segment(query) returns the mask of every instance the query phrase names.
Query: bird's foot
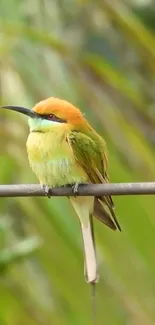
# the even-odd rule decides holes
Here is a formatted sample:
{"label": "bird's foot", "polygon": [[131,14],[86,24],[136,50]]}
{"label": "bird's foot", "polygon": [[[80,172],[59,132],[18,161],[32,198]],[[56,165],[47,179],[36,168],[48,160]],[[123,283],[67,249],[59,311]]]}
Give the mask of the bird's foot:
{"label": "bird's foot", "polygon": [[72,185],[72,190],[74,195],[75,193],[75,198],[77,193],[78,193],[79,183],[74,183],[76,184]]}
{"label": "bird's foot", "polygon": [[41,186],[44,191],[45,195],[49,198],[51,198],[50,191],[50,187],[47,185],[41,185]]}

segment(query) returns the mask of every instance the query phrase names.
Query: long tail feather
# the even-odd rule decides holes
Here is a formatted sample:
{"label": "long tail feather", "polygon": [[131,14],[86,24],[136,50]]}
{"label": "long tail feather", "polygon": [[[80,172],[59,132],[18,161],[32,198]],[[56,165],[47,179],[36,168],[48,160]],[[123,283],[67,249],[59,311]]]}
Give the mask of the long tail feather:
{"label": "long tail feather", "polygon": [[76,212],[80,220],[83,239],[85,255],[85,263],[86,267],[87,281],[91,283],[96,282],[98,278],[97,269],[96,255],[95,252],[94,237],[92,223],[92,219],[91,214],[92,216],[94,198],[90,197],[78,197],[74,198],[70,198]]}
{"label": "long tail feather", "polygon": [[87,282],[95,282],[97,279],[97,268],[96,261],[95,250],[93,241],[91,233],[90,221],[86,224],[81,223],[81,227],[82,231],[84,245],[85,255],[86,270],[87,278]]}

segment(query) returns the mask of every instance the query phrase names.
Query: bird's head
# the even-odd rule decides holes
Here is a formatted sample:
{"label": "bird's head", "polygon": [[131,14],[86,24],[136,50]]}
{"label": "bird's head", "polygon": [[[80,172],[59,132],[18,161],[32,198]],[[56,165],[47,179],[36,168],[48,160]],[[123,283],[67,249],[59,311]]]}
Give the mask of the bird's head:
{"label": "bird's head", "polygon": [[12,110],[17,111],[28,116],[29,117],[29,121],[30,131],[38,131],[47,132],[51,130],[55,127],[62,126],[62,124],[64,124],[72,128],[72,127],[76,129],[84,123],[84,119],[82,114],[79,109],[74,106],[70,103],[64,100],[59,99],[57,98],[51,97],[49,98],[44,100],[37,103],[32,109],[24,108],[26,107],[14,106],[3,106],[3,108],[6,108]]}

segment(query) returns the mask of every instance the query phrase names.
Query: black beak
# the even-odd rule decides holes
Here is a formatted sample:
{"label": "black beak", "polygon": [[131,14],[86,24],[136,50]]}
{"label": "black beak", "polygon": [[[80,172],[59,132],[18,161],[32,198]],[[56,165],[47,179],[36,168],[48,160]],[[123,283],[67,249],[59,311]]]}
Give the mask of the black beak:
{"label": "black beak", "polygon": [[1,106],[0,108],[2,108],[11,110],[19,112],[32,118],[38,117],[38,114],[36,113],[32,110],[24,107],[16,106]]}

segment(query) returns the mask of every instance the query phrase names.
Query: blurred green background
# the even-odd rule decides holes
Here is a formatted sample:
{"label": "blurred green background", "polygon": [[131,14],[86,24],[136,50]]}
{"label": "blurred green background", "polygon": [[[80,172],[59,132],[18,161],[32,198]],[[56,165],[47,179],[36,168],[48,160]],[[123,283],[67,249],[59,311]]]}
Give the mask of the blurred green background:
{"label": "blurred green background", "polygon": [[[36,102],[51,96],[56,96],[70,101],[81,109],[90,122],[106,140],[109,153],[109,165],[110,181],[115,182],[140,181],[153,181],[155,176],[155,1],[99,0],[94,1],[58,0],[0,0],[0,89],[1,105],[8,104],[32,107]],[[90,287],[85,283],[83,273],[83,252],[81,234],[78,219],[66,198],[0,198],[0,325],[82,325],[91,324],[91,302]],[[101,278],[97,288],[97,318],[96,325],[147,325],[155,325],[155,201],[153,196],[114,197],[118,219],[123,229],[122,233],[111,231],[95,219],[95,229]],[[28,164],[25,144],[28,133],[27,119],[12,112],[1,111],[0,122],[0,184],[19,183],[36,183],[37,181]]]}

